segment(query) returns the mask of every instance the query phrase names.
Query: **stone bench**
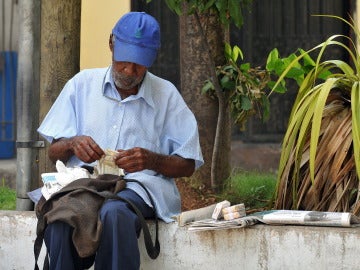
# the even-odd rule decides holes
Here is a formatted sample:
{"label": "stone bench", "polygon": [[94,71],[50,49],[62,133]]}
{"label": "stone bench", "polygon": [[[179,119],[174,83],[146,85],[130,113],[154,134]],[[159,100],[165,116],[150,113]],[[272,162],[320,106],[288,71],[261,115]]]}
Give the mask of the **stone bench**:
{"label": "stone bench", "polygon": [[[147,255],[141,234],[139,241],[142,257],[141,269],[148,270],[177,270],[192,269],[196,270],[243,269],[247,270],[264,269],[318,269],[360,269],[360,228],[340,228],[297,226],[279,226],[257,225],[249,228],[198,232],[189,232],[186,227],[179,227],[176,223],[166,224],[160,221],[159,228],[159,237],[161,248],[160,256],[155,260],[150,259]],[[36,219],[34,211],[0,211],[0,269],[7,270],[23,270],[34,269],[33,245],[36,234]],[[39,263],[41,269],[44,256],[43,251]],[[154,224],[149,221],[150,231],[154,230]]]}

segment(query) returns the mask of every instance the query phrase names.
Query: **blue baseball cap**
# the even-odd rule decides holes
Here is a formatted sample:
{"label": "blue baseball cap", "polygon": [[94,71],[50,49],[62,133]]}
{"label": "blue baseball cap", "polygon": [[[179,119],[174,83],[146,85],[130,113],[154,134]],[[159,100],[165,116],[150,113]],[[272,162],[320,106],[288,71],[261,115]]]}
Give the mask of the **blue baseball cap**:
{"label": "blue baseball cap", "polygon": [[115,61],[131,62],[148,67],[152,65],[156,58],[158,50],[160,46],[160,28],[158,23],[155,18],[144,12],[130,12],[123,15],[113,28],[112,33],[115,37],[113,51],[113,56]]}

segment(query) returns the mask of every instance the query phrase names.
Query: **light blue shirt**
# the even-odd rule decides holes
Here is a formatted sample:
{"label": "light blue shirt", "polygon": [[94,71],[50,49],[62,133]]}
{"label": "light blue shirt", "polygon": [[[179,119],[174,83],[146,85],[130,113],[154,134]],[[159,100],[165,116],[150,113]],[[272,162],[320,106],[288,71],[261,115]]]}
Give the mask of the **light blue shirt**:
{"label": "light blue shirt", "polygon": [[[129,149],[135,147],[141,147],[165,155],[178,155],[184,158],[193,159],[197,168],[203,164],[203,159],[200,147],[198,131],[196,119],[173,84],[152,74],[147,72],[138,93],[122,100],[114,85],[111,74],[111,67],[107,68],[90,69],[81,71],[68,81],[38,129],[39,133],[51,143],[53,139],[66,138],[82,135],[91,136],[102,149]],[[125,178],[139,180],[146,186],[153,198],[158,217],[167,222],[173,221],[172,217],[180,213],[181,209],[180,195],[174,180],[150,170],[145,170],[140,172],[127,174]],[[148,205],[152,205],[144,190],[137,183],[128,183],[128,187],[132,189],[142,197]],[[67,163],[67,167],[80,166],[85,164],[74,156]]]}

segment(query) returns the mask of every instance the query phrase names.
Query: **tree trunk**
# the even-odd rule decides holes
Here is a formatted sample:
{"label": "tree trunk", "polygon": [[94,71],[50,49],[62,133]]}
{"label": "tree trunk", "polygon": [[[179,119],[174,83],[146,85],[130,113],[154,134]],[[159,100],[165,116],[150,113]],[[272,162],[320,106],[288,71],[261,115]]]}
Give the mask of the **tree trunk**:
{"label": "tree trunk", "polygon": [[[188,15],[185,6],[183,14],[180,17],[180,65],[181,91],[182,95],[192,111],[193,111],[198,122],[200,137],[200,141],[205,163],[192,177],[193,181],[198,184],[202,184],[208,187],[211,187],[211,166],[217,123],[219,108],[218,100],[210,97],[201,93],[201,89],[204,84],[205,80],[210,79],[211,73],[209,68],[216,68],[209,65],[208,54],[202,40],[201,33],[194,15]],[[220,23],[216,14],[205,13],[207,14],[200,14],[200,19],[204,33],[210,45],[212,56],[216,65],[221,65],[224,61],[224,41],[228,36],[227,32]],[[220,139],[219,148],[221,159],[219,163],[215,164],[216,168],[219,187],[229,175],[230,171],[230,119],[229,108],[225,107],[225,117]]]}
{"label": "tree trunk", "polygon": [[[68,1],[54,0],[41,1],[41,50],[40,73],[40,109],[39,116],[40,124],[47,113],[67,81],[75,74],[79,71],[80,55],[80,29],[81,7],[81,0],[72,0]],[[39,151],[39,173],[55,171],[54,165],[49,159],[47,154],[48,146]]]}

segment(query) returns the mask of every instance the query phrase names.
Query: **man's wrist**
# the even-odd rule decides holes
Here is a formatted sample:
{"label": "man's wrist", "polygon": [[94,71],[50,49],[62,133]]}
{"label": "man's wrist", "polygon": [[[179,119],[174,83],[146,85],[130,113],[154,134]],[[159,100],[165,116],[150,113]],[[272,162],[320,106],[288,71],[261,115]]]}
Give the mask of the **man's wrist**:
{"label": "man's wrist", "polygon": [[73,138],[75,137],[70,137],[72,138],[61,138],[58,140],[61,145],[60,147],[61,147],[66,154],[67,158],[69,158],[74,155],[74,149]]}
{"label": "man's wrist", "polygon": [[161,167],[160,166],[162,157],[164,156],[157,153],[152,152],[153,157],[151,159],[150,169],[154,171],[159,172]]}

